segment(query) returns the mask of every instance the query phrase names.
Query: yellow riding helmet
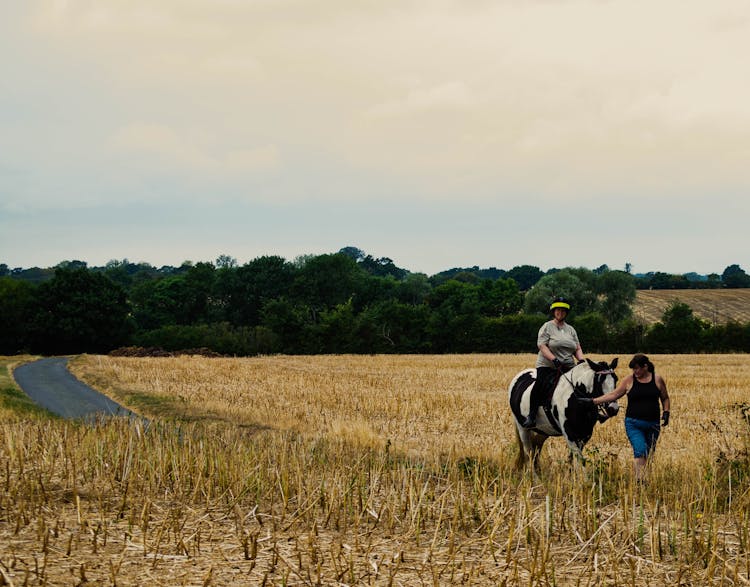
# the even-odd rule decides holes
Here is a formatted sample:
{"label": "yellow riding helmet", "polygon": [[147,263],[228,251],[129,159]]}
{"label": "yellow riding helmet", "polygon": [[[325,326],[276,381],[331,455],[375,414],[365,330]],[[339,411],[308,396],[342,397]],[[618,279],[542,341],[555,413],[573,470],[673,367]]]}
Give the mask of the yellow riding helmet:
{"label": "yellow riding helmet", "polygon": [[563,297],[558,297],[553,300],[548,311],[552,312],[555,308],[561,308],[569,312],[571,308],[571,305],[567,299]]}

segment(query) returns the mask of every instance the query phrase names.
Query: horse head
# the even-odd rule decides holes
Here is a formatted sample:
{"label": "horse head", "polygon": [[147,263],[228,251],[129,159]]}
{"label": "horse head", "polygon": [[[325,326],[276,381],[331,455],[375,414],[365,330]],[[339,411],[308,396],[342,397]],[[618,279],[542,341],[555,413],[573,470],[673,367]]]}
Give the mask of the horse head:
{"label": "horse head", "polygon": [[[603,361],[596,363],[587,358],[587,363],[594,373],[593,386],[590,395],[592,398],[601,396],[613,390],[616,386],[618,378],[615,372],[618,362],[618,358],[616,358],[609,364]],[[613,401],[601,405],[596,409],[598,422],[603,423],[608,419],[617,415],[619,411],[619,405],[617,401]]]}
{"label": "horse head", "polygon": [[567,398],[561,397],[564,406],[563,432],[570,447],[577,447],[578,455],[591,437],[596,423],[605,421],[619,410],[619,406],[614,402],[605,406],[596,406],[590,401],[579,401],[585,398],[589,400],[607,393],[615,388],[617,377],[614,371],[617,364],[617,358],[609,364],[605,362],[596,363],[590,360],[575,367],[566,378],[569,384],[567,394]]}

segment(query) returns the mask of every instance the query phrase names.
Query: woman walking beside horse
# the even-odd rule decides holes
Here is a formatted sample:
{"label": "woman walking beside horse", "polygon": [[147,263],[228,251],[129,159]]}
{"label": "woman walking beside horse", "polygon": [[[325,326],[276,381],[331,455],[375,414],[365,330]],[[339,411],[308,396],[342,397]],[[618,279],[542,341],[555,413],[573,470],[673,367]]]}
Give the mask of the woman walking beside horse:
{"label": "woman walking beside horse", "polygon": [[[655,373],[654,364],[643,354],[635,354],[629,364],[634,373],[624,377],[617,387],[607,394],[591,399],[586,399],[582,401],[590,401],[595,405],[615,401],[627,393],[628,399],[625,422],[626,433],[634,451],[634,468],[635,476],[638,481],[642,480],[647,459],[653,452],[662,427],[666,427],[669,423],[670,411],[670,400],[665,379]],[[662,410],[660,427],[660,401]]]}

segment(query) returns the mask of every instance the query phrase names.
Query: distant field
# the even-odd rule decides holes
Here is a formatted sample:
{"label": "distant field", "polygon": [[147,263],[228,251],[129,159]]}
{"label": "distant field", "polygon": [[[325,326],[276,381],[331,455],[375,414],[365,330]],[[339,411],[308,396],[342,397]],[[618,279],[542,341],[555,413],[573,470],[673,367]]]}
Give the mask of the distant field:
{"label": "distant field", "polygon": [[695,315],[712,323],[723,323],[733,320],[743,323],[750,322],[750,288],[748,289],[687,290],[638,290],[634,311],[635,316],[642,319],[649,324],[660,320],[665,310],[675,299],[691,307]]}

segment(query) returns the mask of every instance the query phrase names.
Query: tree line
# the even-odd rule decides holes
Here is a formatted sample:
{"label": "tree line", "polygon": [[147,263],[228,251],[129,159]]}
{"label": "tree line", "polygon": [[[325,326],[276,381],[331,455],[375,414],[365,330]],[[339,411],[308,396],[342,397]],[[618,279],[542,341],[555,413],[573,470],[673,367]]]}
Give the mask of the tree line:
{"label": "tree line", "polygon": [[[696,317],[688,306],[677,302],[668,308],[661,321],[650,326],[633,319],[632,306],[643,278],[603,266],[593,270],[571,267],[543,272],[528,264],[508,270],[470,268],[454,269],[429,276],[400,269],[389,258],[375,258],[352,246],[335,253],[304,256],[291,261],[278,256],[262,256],[242,265],[224,254],[213,263],[204,262],[157,269],[147,264],[113,260],[104,267],[90,268],[82,261],[63,262],[51,270],[39,270],[30,275],[0,264],[0,354],[30,353],[41,354],[105,353],[127,346],[153,347],[171,351],[200,348],[227,355],[247,356],[261,354],[536,352],[536,333],[547,317],[548,301],[561,294],[573,301],[570,317],[587,352],[746,352],[750,350],[750,324],[711,324]],[[729,266],[717,280],[726,288],[748,276],[738,265]]]}

